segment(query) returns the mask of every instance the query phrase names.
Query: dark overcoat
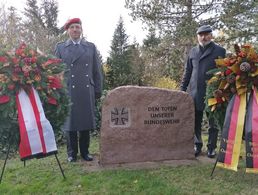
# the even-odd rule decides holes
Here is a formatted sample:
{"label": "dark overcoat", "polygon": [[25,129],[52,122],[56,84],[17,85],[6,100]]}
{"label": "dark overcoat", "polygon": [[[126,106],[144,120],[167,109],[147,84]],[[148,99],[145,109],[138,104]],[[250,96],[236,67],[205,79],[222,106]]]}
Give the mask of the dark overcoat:
{"label": "dark overcoat", "polygon": [[95,116],[95,94],[101,94],[102,86],[102,74],[100,60],[99,60],[95,45],[82,39],[79,45],[74,45],[72,41],[68,40],[57,44],[55,50],[55,55],[63,60],[66,65],[65,76],[67,80],[68,94],[70,97],[72,103],[69,116],[65,124],[63,129],[66,131],[80,131],[93,129],[96,127]]}
{"label": "dark overcoat", "polygon": [[203,54],[199,45],[195,47],[192,48],[189,53],[187,61],[185,65],[184,75],[182,81],[181,86],[181,90],[186,91],[188,87],[188,89],[190,93],[194,100],[195,105],[195,109],[200,111],[204,110],[205,105],[206,85],[207,87],[206,82],[210,79],[212,75],[205,74],[210,70],[216,68],[215,58],[216,59],[220,57],[224,58],[225,56],[226,50],[213,42],[211,42],[207,49],[206,49]]}

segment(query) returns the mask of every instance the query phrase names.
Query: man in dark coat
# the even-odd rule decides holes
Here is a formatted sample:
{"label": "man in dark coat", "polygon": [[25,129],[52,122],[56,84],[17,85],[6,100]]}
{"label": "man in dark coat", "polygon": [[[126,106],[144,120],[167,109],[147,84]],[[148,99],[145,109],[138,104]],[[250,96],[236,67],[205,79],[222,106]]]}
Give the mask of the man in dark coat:
{"label": "man in dark coat", "polygon": [[70,98],[72,103],[69,116],[64,126],[64,131],[66,132],[68,161],[73,162],[77,161],[78,145],[77,131],[79,133],[79,147],[82,158],[87,161],[93,160],[88,151],[90,140],[90,130],[96,128],[95,119],[95,99],[100,98],[102,89],[102,78],[101,67],[95,45],[81,38],[82,32],[81,20],[78,18],[73,18],[66,23],[64,27],[67,31],[70,38],[66,41],[57,44],[55,51],[56,56],[62,59],[67,66],[64,74],[67,80],[67,85]]}
{"label": "man in dark coat", "polygon": [[[191,49],[185,67],[184,75],[182,81],[181,86],[181,90],[184,91],[189,90],[190,94],[193,98],[195,105],[195,135],[194,139],[195,147],[195,156],[200,155],[203,144],[201,133],[201,127],[203,116],[203,111],[205,107],[206,83],[212,76],[205,73],[210,70],[216,68],[215,58],[216,59],[220,57],[224,58],[226,53],[225,49],[211,41],[212,37],[212,31],[211,26],[205,25],[198,28],[197,33],[197,37],[199,44]],[[218,130],[213,119],[209,119],[209,135],[207,147],[209,152],[207,154],[209,158],[214,158],[216,154],[215,150],[217,142]]]}

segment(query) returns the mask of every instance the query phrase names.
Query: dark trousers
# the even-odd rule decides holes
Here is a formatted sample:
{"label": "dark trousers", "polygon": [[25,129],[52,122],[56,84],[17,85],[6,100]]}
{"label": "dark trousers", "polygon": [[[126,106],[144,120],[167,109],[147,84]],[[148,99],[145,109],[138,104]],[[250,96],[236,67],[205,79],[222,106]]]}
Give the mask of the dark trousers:
{"label": "dark trousers", "polygon": [[[203,115],[203,111],[200,111],[196,110],[195,113],[195,129],[194,144],[200,149],[202,148],[203,144],[201,132],[202,132],[202,125]],[[208,139],[207,148],[210,149],[214,149],[217,147],[218,129],[213,118],[212,118],[208,120],[209,125],[208,134]]]}
{"label": "dark trousers", "polygon": [[67,146],[67,152],[68,156],[74,157],[75,158],[77,157],[78,149],[78,133],[79,135],[79,145],[80,153],[83,157],[84,156],[88,154],[89,154],[89,149],[88,151],[90,140],[90,131],[88,130],[84,130],[86,131],[68,131],[66,132]]}

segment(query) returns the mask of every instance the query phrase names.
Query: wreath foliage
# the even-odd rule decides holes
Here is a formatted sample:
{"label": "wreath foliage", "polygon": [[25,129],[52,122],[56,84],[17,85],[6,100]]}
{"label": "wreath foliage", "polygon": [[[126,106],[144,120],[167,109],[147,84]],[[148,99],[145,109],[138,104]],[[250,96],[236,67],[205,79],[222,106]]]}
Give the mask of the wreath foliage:
{"label": "wreath foliage", "polygon": [[11,138],[11,145],[16,146],[19,139],[19,129],[17,117],[16,98],[16,93],[17,95],[22,88],[28,93],[32,86],[37,90],[39,95],[47,118],[50,122],[53,128],[55,133],[60,132],[62,124],[63,124],[68,113],[69,99],[67,95],[63,77],[63,73],[65,69],[65,64],[61,62],[61,60],[51,55],[46,55],[22,43],[18,48],[13,51],[0,51],[0,136],[0,149],[5,147],[9,144]]}
{"label": "wreath foliage", "polygon": [[221,127],[223,126],[224,118],[227,106],[229,101],[234,94],[240,95],[244,93],[249,93],[253,87],[258,87],[258,55],[255,50],[252,46],[248,44],[240,46],[236,44],[234,45],[235,53],[227,57],[222,59],[216,59],[217,68],[209,71],[208,74],[213,74],[213,77],[209,80],[207,84],[206,97],[206,110],[209,114],[207,116],[212,117],[218,122]]}

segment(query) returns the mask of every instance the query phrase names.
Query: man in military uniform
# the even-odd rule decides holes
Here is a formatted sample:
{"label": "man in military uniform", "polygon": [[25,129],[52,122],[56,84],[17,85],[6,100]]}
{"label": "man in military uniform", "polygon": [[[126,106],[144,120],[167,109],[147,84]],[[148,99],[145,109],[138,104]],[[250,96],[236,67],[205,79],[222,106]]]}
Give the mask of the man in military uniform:
{"label": "man in military uniform", "polygon": [[[203,144],[201,134],[201,126],[203,118],[203,111],[205,107],[204,99],[206,94],[206,82],[210,79],[211,75],[205,74],[210,70],[216,68],[215,58],[216,59],[220,57],[224,58],[226,53],[225,49],[220,46],[216,44],[212,41],[212,28],[208,25],[204,25],[199,27],[197,31],[197,38],[199,44],[191,49],[185,67],[184,75],[182,81],[181,86],[181,90],[186,91],[189,87],[190,94],[193,98],[195,105],[195,135],[194,139],[195,145],[195,156],[200,155]],[[208,149],[207,156],[210,158],[214,158],[216,154],[215,151],[217,140],[218,130],[213,119],[209,119],[209,135],[207,147]]]}
{"label": "man in military uniform", "polygon": [[100,61],[94,44],[85,40],[86,39],[81,38],[82,32],[82,21],[78,18],[75,18],[68,20],[64,27],[69,36],[69,40],[57,44],[55,50],[56,56],[62,59],[67,66],[64,74],[67,82],[68,92],[72,103],[69,116],[64,126],[64,131],[66,132],[68,161],[73,162],[77,161],[78,145],[78,133],[79,135],[79,148],[81,156],[84,160],[89,161],[94,160],[90,154],[89,156],[90,130],[96,128],[95,115],[95,99],[100,98],[102,89],[102,75]]}

